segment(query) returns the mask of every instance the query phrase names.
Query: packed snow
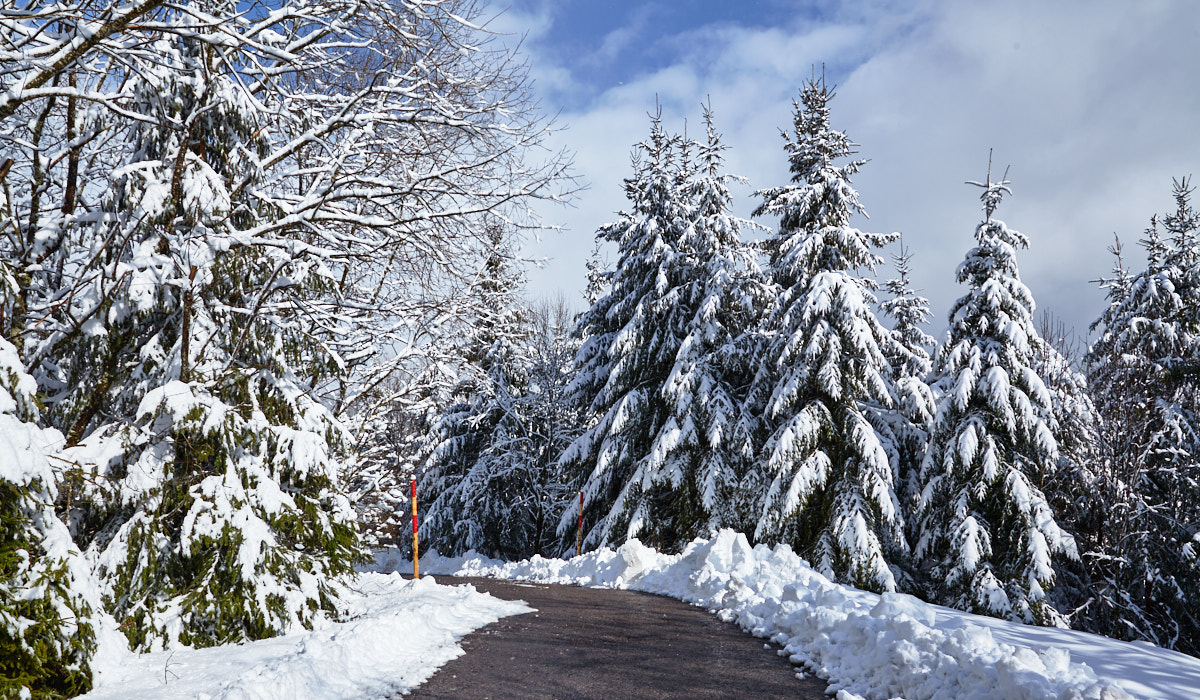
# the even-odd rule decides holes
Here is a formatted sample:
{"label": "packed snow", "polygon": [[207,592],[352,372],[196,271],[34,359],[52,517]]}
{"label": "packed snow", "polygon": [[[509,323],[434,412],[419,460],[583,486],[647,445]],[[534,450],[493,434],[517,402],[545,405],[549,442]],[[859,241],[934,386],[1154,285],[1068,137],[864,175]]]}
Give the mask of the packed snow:
{"label": "packed snow", "polygon": [[834,583],[811,568],[786,545],[751,547],[743,535],[725,529],[710,540],[697,539],[679,555],[663,555],[633,539],[615,550],[605,548],[569,560],[536,558],[510,564],[475,556],[444,558],[432,552],[422,559],[422,570],[437,574],[490,577],[643,591],[674,597],[708,609],[752,633],[782,645],[792,662],[829,681],[829,691],[840,699],[939,698],[960,700],[1052,698],[1066,700],[1194,700],[1200,693],[1200,660],[1142,643],[1126,643],[1087,633],[1018,624],[924,603],[908,595],[889,593],[877,595]]}
{"label": "packed snow", "polygon": [[172,699],[247,700],[302,698],[309,700],[357,699],[395,696],[424,682],[439,667],[464,653],[458,641],[469,632],[506,616],[531,611],[524,603],[498,600],[469,586],[442,586],[429,576],[418,581],[404,580],[397,574],[363,573],[340,597],[348,607],[348,621],[326,624],[316,630],[243,644],[135,655],[122,649],[123,636],[111,628],[101,633],[101,651],[94,660],[96,689],[81,697],[90,700]]}

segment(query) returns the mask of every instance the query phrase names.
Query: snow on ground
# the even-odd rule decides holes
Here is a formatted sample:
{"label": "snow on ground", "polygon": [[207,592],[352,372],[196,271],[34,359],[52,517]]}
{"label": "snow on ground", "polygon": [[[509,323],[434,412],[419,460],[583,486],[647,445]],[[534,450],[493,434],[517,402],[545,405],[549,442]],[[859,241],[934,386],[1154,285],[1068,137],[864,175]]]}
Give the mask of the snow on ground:
{"label": "snow on ground", "polygon": [[709,609],[749,631],[784,646],[792,661],[826,679],[839,700],[857,698],[953,699],[958,700],[1053,698],[1063,700],[1194,700],[1200,696],[1200,660],[1145,644],[1131,644],[1081,632],[1021,625],[926,604],[911,596],[895,594],[876,595],[833,583],[813,570],[787,546],[751,548],[743,535],[724,530],[711,540],[696,539],[681,555],[662,555],[634,540],[615,550],[603,549],[569,560],[540,558],[510,564],[476,557],[443,558],[431,553],[422,560],[422,571],[639,590],[674,597]]}
{"label": "snow on ground", "polygon": [[123,650],[119,631],[107,630],[101,635],[102,650],[93,663],[97,682],[95,690],[81,697],[88,700],[183,699],[266,700],[300,698],[311,700],[390,697],[419,685],[440,666],[464,653],[457,641],[471,631],[506,616],[531,611],[524,603],[504,601],[476,591],[472,586],[441,586],[431,577],[414,582],[404,580],[397,574],[363,573],[341,596],[349,609],[348,620],[318,629],[240,645],[135,655]]}

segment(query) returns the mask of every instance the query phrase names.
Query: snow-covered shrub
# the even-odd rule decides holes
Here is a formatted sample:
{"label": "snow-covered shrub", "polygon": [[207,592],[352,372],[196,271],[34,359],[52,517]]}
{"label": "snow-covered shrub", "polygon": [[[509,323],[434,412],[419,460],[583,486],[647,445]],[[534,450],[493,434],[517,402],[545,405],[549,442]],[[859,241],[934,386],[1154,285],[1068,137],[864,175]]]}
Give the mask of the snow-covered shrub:
{"label": "snow-covered shrub", "polygon": [[146,395],[136,424],[99,432],[82,446],[68,451],[76,461],[101,465],[93,480],[110,480],[115,486],[107,529],[96,537],[89,552],[102,579],[106,606],[122,624],[133,648],[150,649],[176,643],[204,646],[262,638],[300,627],[310,627],[316,617],[337,612],[329,579],[349,572],[360,559],[352,509],[337,487],[337,464],[328,439],[340,431],[323,408],[303,399],[303,394],[272,398],[295,413],[288,424],[278,420],[279,407],[247,411],[216,398],[202,386],[174,381]]}
{"label": "snow-covered shrub", "polygon": [[38,411],[34,397],[36,385],[23,368],[12,345],[0,337],[0,697],[15,697],[27,691],[35,697],[73,695],[90,689],[91,681],[89,662],[95,646],[88,572],[64,525],[55,514],[56,481],[50,462],[63,444],[59,431],[37,427]]}

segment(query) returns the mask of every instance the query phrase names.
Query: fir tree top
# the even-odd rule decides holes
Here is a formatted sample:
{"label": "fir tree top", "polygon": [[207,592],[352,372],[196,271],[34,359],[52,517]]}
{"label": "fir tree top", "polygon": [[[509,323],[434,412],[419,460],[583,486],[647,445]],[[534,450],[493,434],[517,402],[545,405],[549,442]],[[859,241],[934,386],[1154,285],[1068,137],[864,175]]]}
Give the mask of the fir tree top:
{"label": "fir tree top", "polygon": [[800,100],[795,102],[794,135],[783,132],[793,184],[759,191],[764,200],[753,215],[779,215],[780,223],[776,236],[766,244],[775,281],[786,288],[802,283],[819,271],[839,271],[863,268],[873,270],[882,260],[870,250],[893,239],[895,235],[866,233],[848,226],[853,215],[867,215],[850,180],[866,161],[855,159],[839,167],[834,161],[856,154],[855,144],[842,132],[829,127],[829,103],[836,94],[823,77],[809,81],[802,90]]}

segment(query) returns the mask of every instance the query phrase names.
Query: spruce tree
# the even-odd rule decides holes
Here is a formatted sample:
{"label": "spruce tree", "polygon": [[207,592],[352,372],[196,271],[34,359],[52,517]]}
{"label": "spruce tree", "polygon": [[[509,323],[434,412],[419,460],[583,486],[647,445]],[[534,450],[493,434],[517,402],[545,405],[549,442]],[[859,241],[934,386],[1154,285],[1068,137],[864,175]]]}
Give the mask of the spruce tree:
{"label": "spruce tree", "polygon": [[914,553],[935,587],[938,602],[969,611],[1029,623],[1049,624],[1057,621],[1057,613],[1046,601],[1046,590],[1054,583],[1053,554],[1076,557],[1074,539],[1058,526],[1045,497],[1037,486],[1039,475],[1053,473],[1058,460],[1057,425],[1049,391],[1032,366],[1040,341],[1032,317],[1035,299],[1020,279],[1014,249],[1027,246],[1027,238],[992,217],[1008,187],[1008,181],[993,182],[989,177],[981,186],[985,217],[975,230],[976,245],[958,268],[957,279],[969,289],[951,308],[949,338],[939,354],[934,374],[939,400],[928,451],[921,469],[922,495],[917,513],[919,536]]}
{"label": "spruce tree", "polygon": [[[639,475],[639,468],[671,414],[661,390],[672,369],[694,311],[679,303],[681,287],[680,273],[687,273],[686,256],[679,250],[691,215],[682,184],[688,180],[681,139],[664,132],[660,115],[653,118],[650,137],[635,148],[634,174],[623,185],[632,209],[622,212],[618,221],[601,227],[597,237],[617,245],[618,262],[609,280],[609,291],[581,316],[576,331],[584,340],[576,359],[577,374],[569,389],[578,405],[592,416],[589,428],[561,455],[562,468],[574,474],[584,493],[584,544],[592,547],[637,536],[648,522],[648,500],[642,497],[654,487],[653,479]],[[578,503],[563,513],[558,532],[570,540],[577,527]]]}
{"label": "spruce tree", "polygon": [[1197,322],[1196,270],[1198,221],[1190,205],[1191,188],[1185,180],[1175,181],[1176,211],[1162,219],[1168,236],[1161,236],[1158,217],[1153,217],[1141,245],[1146,249],[1147,267],[1132,276],[1122,270],[1108,285],[1110,305],[1092,327],[1101,331],[1087,358],[1101,424],[1102,485],[1107,503],[1100,541],[1104,556],[1096,560],[1095,610],[1090,616],[1088,626],[1120,638],[1143,639],[1188,653],[1200,653],[1200,581],[1195,524],[1200,521],[1200,419],[1195,369],[1200,358],[1200,326]]}
{"label": "spruce tree", "polygon": [[676,552],[696,537],[709,535],[722,527],[742,527],[746,497],[741,491],[745,470],[727,444],[739,415],[740,394],[749,377],[736,358],[735,340],[755,322],[767,296],[752,250],[740,240],[741,232],[753,225],[731,214],[729,183],[737,178],[721,171],[724,147],[714,124],[711,109],[705,108],[706,141],[696,144],[697,166],[684,165],[689,176],[680,185],[687,209],[682,234],[676,245],[677,256],[666,269],[673,287],[663,299],[685,323],[674,361],[660,391],[667,408],[667,417],[632,479],[643,484],[635,502],[624,505],[627,511],[642,511],[645,524],[637,536],[663,550]]}
{"label": "spruce tree", "polygon": [[932,391],[925,381],[932,369],[932,354],[938,342],[921,328],[931,320],[928,300],[913,289],[910,277],[912,253],[901,244],[900,251],[892,257],[898,276],[888,281],[884,287],[892,297],[880,303],[880,309],[895,322],[892,331],[896,340],[887,354],[895,389],[894,410],[879,412],[880,430],[891,435],[892,460],[896,467],[896,490],[900,499],[910,541],[916,538],[914,513],[920,497],[919,468],[925,454],[936,407]]}
{"label": "spruce tree", "polygon": [[574,314],[563,298],[541,302],[533,311],[533,324],[528,353],[529,388],[520,405],[528,425],[529,439],[521,445],[521,451],[531,475],[532,488],[527,495],[528,548],[526,556],[562,554],[573,550],[573,543],[557,535],[559,517],[573,503],[577,503],[577,494],[569,474],[562,470],[559,459],[563,452],[583,431],[583,413],[571,399],[568,389],[574,375],[574,361],[581,343],[573,334]]}
{"label": "spruce tree", "polygon": [[762,418],[758,433],[766,438],[760,451],[767,486],[754,536],[760,540],[790,542],[824,573],[873,591],[894,590],[896,582],[888,560],[899,558],[907,550],[888,447],[869,417],[873,408],[894,405],[887,358],[895,339],[874,315],[874,281],[866,276],[882,261],[874,251],[896,236],[861,231],[849,224],[853,216],[865,213],[850,179],[865,161],[834,162],[854,155],[854,145],[844,133],[831,129],[829,105],[834,95],[822,79],[809,81],[795,105],[794,135],[784,134],[793,184],[760,191],[763,200],[755,215],[779,215],[779,229],[766,244],[770,257],[769,274],[779,294],[762,327],[761,371],[755,376],[746,412]]}
{"label": "spruce tree", "polygon": [[422,538],[445,555],[474,550],[490,556],[514,560],[537,554],[559,554],[550,522],[560,513],[568,491],[552,466],[567,437],[557,432],[571,419],[561,411],[566,371],[561,365],[565,351],[559,345],[562,328],[553,328],[548,320],[536,329],[534,314],[519,297],[523,282],[501,230],[497,229],[475,293],[480,295],[479,314],[463,347],[464,365],[451,403],[433,425],[434,448],[420,475],[420,490],[430,502],[422,526]]}

